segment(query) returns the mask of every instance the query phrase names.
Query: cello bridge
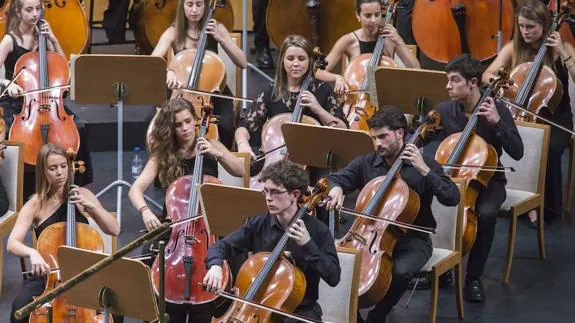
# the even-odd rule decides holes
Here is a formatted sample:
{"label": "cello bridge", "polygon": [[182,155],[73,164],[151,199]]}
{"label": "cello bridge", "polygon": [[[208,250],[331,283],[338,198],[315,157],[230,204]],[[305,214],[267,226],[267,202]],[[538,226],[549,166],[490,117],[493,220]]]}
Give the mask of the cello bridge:
{"label": "cello bridge", "polygon": [[39,107],[39,112],[49,112],[50,110],[50,104],[40,104]]}
{"label": "cello bridge", "polygon": [[350,241],[355,240],[359,241],[362,245],[366,245],[367,244],[367,240],[359,234],[354,231],[349,231],[348,234],[348,238],[347,236],[346,241]]}
{"label": "cello bridge", "polygon": [[192,243],[197,243],[202,242],[199,239],[192,235],[188,235],[184,236],[184,238],[185,242]]}

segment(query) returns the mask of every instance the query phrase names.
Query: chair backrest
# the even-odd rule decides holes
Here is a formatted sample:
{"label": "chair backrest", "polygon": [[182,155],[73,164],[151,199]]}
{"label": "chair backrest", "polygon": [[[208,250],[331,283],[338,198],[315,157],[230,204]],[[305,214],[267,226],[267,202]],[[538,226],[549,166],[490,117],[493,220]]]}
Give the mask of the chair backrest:
{"label": "chair backrest", "polygon": [[250,183],[250,155],[247,153],[233,152],[234,155],[243,159],[244,163],[244,176],[240,177],[234,176],[227,172],[223,166],[218,162],[218,178],[223,184],[231,186],[243,187],[248,188]]}
{"label": "chair backrest", "polygon": [[338,256],[341,268],[341,278],[339,284],[333,288],[320,279],[319,288],[319,296],[318,300],[323,312],[323,321],[336,322],[351,322],[355,323],[357,319],[357,308],[359,281],[360,259],[361,255],[357,250],[348,248],[337,248]]}
{"label": "chair backrest", "polygon": [[[235,65],[231,58],[227,54],[219,42],[218,44],[218,55],[223,61],[226,67],[227,84],[234,94],[238,96],[241,91],[241,68]],[[241,48],[242,37],[241,33],[230,33],[231,39],[237,46]]]}
{"label": "chair backrest", "polygon": [[500,159],[503,166],[515,168],[515,172],[505,173],[508,180],[506,188],[543,194],[545,185],[545,177],[547,165],[549,139],[550,133],[550,126],[541,124],[521,122],[517,122],[517,127],[523,142],[524,148],[524,154],[522,160],[516,161],[511,158],[504,152]]}
{"label": "chair backrest", "polygon": [[431,235],[432,242],[434,248],[438,248],[456,251],[461,251],[461,242],[463,231],[463,218],[464,214],[463,201],[464,201],[466,185],[464,180],[459,178],[454,178],[453,181],[458,186],[460,195],[460,202],[457,206],[449,207],[441,204],[436,197],[433,198],[432,207],[432,212],[437,222],[436,233]]}
{"label": "chair backrest", "polygon": [[8,196],[9,204],[9,211],[18,212],[23,204],[23,183],[24,161],[24,144],[19,142],[10,141],[6,141],[5,159],[0,167],[0,178]]}
{"label": "chair backrest", "polygon": [[[115,236],[110,235],[103,232],[93,218],[88,218],[89,224],[92,227],[100,234],[104,242],[104,253],[110,254],[116,251],[117,247],[117,237]],[[116,212],[110,212],[115,219],[117,217]]]}

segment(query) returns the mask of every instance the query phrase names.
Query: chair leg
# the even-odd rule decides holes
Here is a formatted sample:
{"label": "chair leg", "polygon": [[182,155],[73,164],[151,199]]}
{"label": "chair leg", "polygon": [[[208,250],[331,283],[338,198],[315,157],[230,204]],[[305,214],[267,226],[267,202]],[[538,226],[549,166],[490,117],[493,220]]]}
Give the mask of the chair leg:
{"label": "chair leg", "polygon": [[567,183],[565,203],[564,209],[565,219],[569,224],[571,221],[571,210],[573,190],[573,181],[575,161],[575,140],[572,136],[570,140],[569,154],[568,171]]}
{"label": "chair leg", "polygon": [[543,206],[539,206],[538,219],[538,239],[539,255],[541,259],[545,259],[546,257],[545,251],[544,236],[544,210]]}
{"label": "chair leg", "polygon": [[509,230],[508,235],[508,241],[507,254],[506,265],[503,277],[504,284],[508,284],[509,280],[514,251],[516,233],[517,223],[517,216],[513,211],[510,218]]}
{"label": "chair leg", "polygon": [[432,271],[432,278],[431,297],[430,312],[429,319],[429,323],[436,323],[437,315],[438,302],[439,282],[439,275],[436,270],[435,267]]}
{"label": "chair leg", "polygon": [[4,244],[3,239],[0,238],[0,296],[2,291],[3,273],[3,268],[4,262],[3,264],[4,248]]}
{"label": "chair leg", "polygon": [[455,266],[455,282],[456,302],[459,319],[462,320],[464,319],[464,313],[463,290],[463,268],[461,262]]}

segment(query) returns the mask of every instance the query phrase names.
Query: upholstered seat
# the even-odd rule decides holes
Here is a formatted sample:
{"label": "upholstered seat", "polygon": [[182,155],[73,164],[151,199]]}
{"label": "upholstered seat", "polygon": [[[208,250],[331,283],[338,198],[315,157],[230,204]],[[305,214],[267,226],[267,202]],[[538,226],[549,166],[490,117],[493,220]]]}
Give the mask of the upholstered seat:
{"label": "upholstered seat", "polygon": [[510,219],[506,265],[503,274],[503,282],[507,284],[509,280],[514,250],[518,217],[532,210],[537,210],[538,226],[538,235],[539,255],[541,259],[545,259],[544,236],[544,206],[545,176],[546,172],[550,129],[548,125],[521,122],[517,122],[517,127],[524,145],[524,154],[521,160],[515,161],[504,152],[500,159],[503,166],[512,167],[516,170],[506,174],[508,182],[506,186],[507,197],[500,210],[509,214]]}
{"label": "upholstered seat", "polygon": [[218,162],[218,179],[225,185],[240,187],[249,187],[250,179],[250,155],[247,153],[233,152],[234,155],[243,159],[244,163],[244,177],[238,177],[234,176],[227,172],[223,166]]}

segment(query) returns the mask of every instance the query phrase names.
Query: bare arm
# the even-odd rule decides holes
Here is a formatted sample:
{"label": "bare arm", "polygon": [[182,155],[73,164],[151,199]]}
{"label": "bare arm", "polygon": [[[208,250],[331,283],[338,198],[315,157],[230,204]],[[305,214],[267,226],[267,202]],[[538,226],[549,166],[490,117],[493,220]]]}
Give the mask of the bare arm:
{"label": "bare arm", "polygon": [[7,251],[13,255],[19,257],[29,257],[33,254],[37,254],[36,250],[24,244],[27,232],[30,230],[34,221],[34,211],[37,200],[35,194],[22,208],[19,212],[14,226],[7,241]]}
{"label": "bare arm", "polygon": [[[4,65],[7,55],[12,52],[13,48],[13,42],[11,37],[7,34],[6,33],[0,42],[0,65]],[[9,80],[5,79],[2,80],[2,85],[5,86],[9,83]]]}
{"label": "bare arm", "polygon": [[153,157],[151,157],[146,164],[142,172],[133,184],[129,191],[129,197],[132,204],[141,214],[143,222],[144,222],[148,230],[152,230],[161,224],[160,223],[156,216],[149,208],[144,198],[144,192],[153,182],[159,171],[157,160]]}
{"label": "bare arm", "polygon": [[175,40],[175,31],[174,27],[169,27],[162,35],[159,40],[151,55],[152,56],[166,58],[168,51],[172,45]]}
{"label": "bare arm", "polygon": [[79,210],[94,219],[95,221],[104,233],[115,236],[118,236],[120,232],[120,227],[117,220],[107,211],[103,207],[96,196],[89,190],[84,188],[78,188],[79,192],[83,199],[87,201],[85,204],[79,203]]}
{"label": "bare arm", "polygon": [[499,70],[504,67],[511,67],[512,63],[513,47],[512,42],[508,42],[502,49],[495,59],[485,71],[482,76],[482,83],[489,84],[491,79],[495,78],[498,74]]}
{"label": "bare arm", "polygon": [[247,68],[247,59],[245,53],[237,45],[232,39],[230,34],[224,25],[220,23],[218,23],[216,28],[219,35],[219,39],[218,41],[221,45],[224,50],[230,58],[234,63],[236,65],[241,68]]}
{"label": "bare arm", "polygon": [[198,152],[204,154],[208,154],[212,156],[218,160],[227,171],[231,174],[239,177],[243,176],[243,160],[239,157],[234,156],[223,144],[216,140],[208,140],[205,138],[198,138],[197,141]]}

